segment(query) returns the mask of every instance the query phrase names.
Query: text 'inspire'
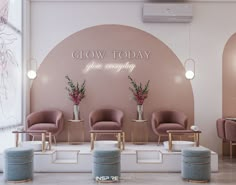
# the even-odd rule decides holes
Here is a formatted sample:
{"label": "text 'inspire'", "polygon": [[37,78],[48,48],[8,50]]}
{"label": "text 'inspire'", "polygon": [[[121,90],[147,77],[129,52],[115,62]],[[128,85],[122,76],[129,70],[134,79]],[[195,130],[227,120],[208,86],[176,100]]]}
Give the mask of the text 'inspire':
{"label": "text 'inspire'", "polygon": [[112,57],[112,59],[117,60],[126,60],[124,59],[133,60],[148,60],[150,57],[151,52],[150,51],[142,50],[136,50],[138,51],[130,50],[125,51],[121,50],[114,50],[110,52],[107,52],[103,50],[78,50],[71,53],[73,58],[81,61],[82,60],[102,60],[106,58],[107,57]]}

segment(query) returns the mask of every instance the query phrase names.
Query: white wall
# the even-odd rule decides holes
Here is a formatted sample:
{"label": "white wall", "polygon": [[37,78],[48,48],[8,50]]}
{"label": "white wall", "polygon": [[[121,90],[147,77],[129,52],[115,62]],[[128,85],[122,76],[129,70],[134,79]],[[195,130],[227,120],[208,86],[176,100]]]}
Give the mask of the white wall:
{"label": "white wall", "polygon": [[59,1],[35,0],[31,0],[31,57],[36,58],[40,64],[46,56],[58,43],[71,34],[88,27],[103,24],[119,24],[132,26],[143,30],[152,34],[161,40],[172,49],[177,56],[183,63],[189,56],[189,30],[191,30],[191,57],[196,60],[196,77],[192,82],[195,104],[195,124],[199,126],[203,132],[201,136],[201,144],[215,151],[220,152],[220,142],[216,134],[216,127],[215,125],[216,119],[222,116],[222,55],[224,46],[228,39],[236,30],[235,18],[236,16],[236,2],[209,2],[193,1],[194,11],[194,18],[192,24],[151,24],[143,23],[141,18],[143,1],[114,1],[110,2],[104,1],[92,1],[88,2],[84,1],[71,1],[67,2]]}

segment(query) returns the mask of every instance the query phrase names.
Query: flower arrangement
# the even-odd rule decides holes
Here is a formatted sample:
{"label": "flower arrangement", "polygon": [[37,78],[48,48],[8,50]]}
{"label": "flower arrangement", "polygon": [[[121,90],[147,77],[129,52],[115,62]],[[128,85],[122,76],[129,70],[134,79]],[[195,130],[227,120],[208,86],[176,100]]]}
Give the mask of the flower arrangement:
{"label": "flower arrangement", "polygon": [[138,105],[143,105],[144,100],[148,97],[148,93],[149,89],[148,90],[150,80],[147,80],[149,81],[145,84],[144,89],[142,84],[141,82],[138,86],[137,83],[129,76],[128,75],[129,80],[130,80],[133,87],[134,88],[129,87],[129,88],[133,94],[134,97],[133,97],[135,101],[136,101]]}
{"label": "flower arrangement", "polygon": [[85,96],[85,79],[83,82],[80,88],[78,81],[76,84],[76,86],[73,82],[69,77],[70,76],[66,76],[64,77],[68,80],[67,85],[68,83],[68,87],[66,87],[66,91],[67,90],[69,94],[69,98],[70,98],[72,102],[73,100],[74,105],[79,105],[81,101]]}

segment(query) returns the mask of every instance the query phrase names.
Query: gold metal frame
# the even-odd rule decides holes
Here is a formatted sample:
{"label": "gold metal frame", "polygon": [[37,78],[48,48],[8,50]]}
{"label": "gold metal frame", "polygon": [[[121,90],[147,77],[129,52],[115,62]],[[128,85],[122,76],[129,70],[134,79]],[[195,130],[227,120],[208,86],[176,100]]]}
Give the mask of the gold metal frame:
{"label": "gold metal frame", "polygon": [[13,181],[5,181],[8,183],[23,183],[32,181],[32,179],[24,179],[26,180]]}
{"label": "gold metal frame", "polygon": [[186,181],[194,183],[209,183],[211,181],[209,180],[194,180],[183,178],[184,181]]}
{"label": "gold metal frame", "polygon": [[94,143],[96,140],[97,135],[110,135],[112,134],[113,136],[114,134],[117,139],[118,143],[118,147],[120,150],[124,150],[125,148],[125,132],[121,131],[123,132],[114,132],[110,131],[112,132],[100,132],[98,133],[94,132],[90,132],[90,138],[91,148],[91,152],[94,148]]}
{"label": "gold metal frame", "polygon": [[[49,139],[48,149],[51,150],[52,140],[52,136],[51,132],[43,131],[45,132],[39,133],[37,134],[41,134],[42,148],[42,152],[45,152],[46,150],[46,137],[50,138]],[[18,131],[20,132],[16,131],[13,131],[13,132],[15,135],[15,146],[18,147],[19,145],[19,134],[31,134],[35,132],[31,132],[25,131],[26,132]]]}
{"label": "gold metal frame", "polygon": [[170,153],[172,150],[172,143],[173,139],[172,141],[172,136],[177,135],[191,135],[192,133],[194,140],[196,148],[197,147],[199,147],[199,143],[200,133],[198,132],[193,132],[179,133],[175,133],[169,132],[168,135],[169,143],[168,141],[169,147],[168,149]]}

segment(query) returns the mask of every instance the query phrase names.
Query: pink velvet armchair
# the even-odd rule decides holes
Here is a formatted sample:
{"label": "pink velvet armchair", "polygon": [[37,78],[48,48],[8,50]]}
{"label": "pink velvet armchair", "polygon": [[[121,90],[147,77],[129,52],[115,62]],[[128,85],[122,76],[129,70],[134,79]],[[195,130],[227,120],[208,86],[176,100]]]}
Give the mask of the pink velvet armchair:
{"label": "pink velvet armchair", "polygon": [[[56,137],[63,129],[64,120],[63,119],[63,114],[61,111],[57,110],[44,110],[42,111],[34,112],[28,115],[26,121],[27,119],[27,126],[26,124],[27,130],[45,130],[52,133],[52,137],[54,138],[54,142],[56,143]],[[33,140],[36,135],[32,135],[33,136]]]}
{"label": "pink velvet armchair", "polygon": [[94,130],[121,130],[122,126],[123,118],[124,115],[122,111],[117,109],[97,109],[99,110],[92,111],[89,115],[89,120],[90,128]]}
{"label": "pink velvet armchair", "polygon": [[152,128],[153,132],[157,135],[158,135],[158,143],[160,143],[161,137],[162,136],[167,136],[167,130],[183,130],[187,129],[188,123],[188,119],[186,115],[182,112],[174,111],[160,111],[158,112],[154,112],[153,111],[151,120]]}
{"label": "pink velvet armchair", "polygon": [[218,137],[222,139],[222,147],[221,145],[222,149],[222,159],[224,156],[224,143],[228,142],[227,141],[226,139],[225,128],[226,119],[222,118],[218,118],[220,119],[217,119],[216,123],[217,133]]}

